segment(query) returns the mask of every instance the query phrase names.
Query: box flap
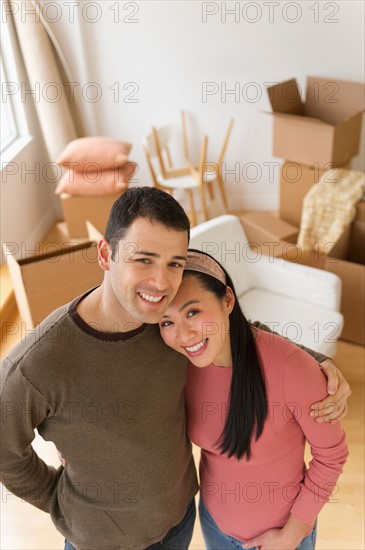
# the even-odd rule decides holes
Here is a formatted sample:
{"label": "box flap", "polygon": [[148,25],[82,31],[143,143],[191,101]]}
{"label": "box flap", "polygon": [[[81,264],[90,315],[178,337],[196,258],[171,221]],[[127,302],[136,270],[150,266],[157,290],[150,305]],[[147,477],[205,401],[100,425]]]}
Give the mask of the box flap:
{"label": "box flap", "polygon": [[276,217],[265,211],[263,212],[258,211],[243,215],[241,221],[246,233],[248,239],[250,243],[264,244],[277,243],[280,241],[293,242],[297,242],[298,228]]}
{"label": "box flap", "polygon": [[304,106],[302,102],[299,88],[295,79],[290,79],[290,80],[277,84],[268,88],[268,93],[270,102],[274,113],[283,113],[300,115],[304,115]]}
{"label": "box flap", "polygon": [[316,124],[319,126],[333,126],[324,121],[317,118],[301,116],[301,115],[292,114],[286,113],[272,113],[275,119],[276,118],[280,118],[288,120],[292,120],[293,122],[297,122],[301,124]]}
{"label": "box flap", "polygon": [[19,260],[18,261],[19,266],[24,266],[30,264],[34,264],[50,260],[49,263],[55,263],[60,260],[63,256],[68,257],[66,256],[72,257],[73,254],[78,251],[93,247],[95,247],[95,242],[85,241],[87,242],[75,244],[64,243],[67,245],[63,247],[61,243],[57,245],[57,249],[50,252],[43,253],[30,257]]}
{"label": "box flap", "polygon": [[23,279],[21,269],[19,263],[11,252],[10,248],[8,248],[8,244],[4,242],[3,248],[6,260],[11,277],[15,296],[19,312],[21,317],[28,327],[33,327],[33,320],[29,308],[27,296],[25,290],[23,283]]}
{"label": "box flap", "polygon": [[308,76],[307,81],[305,108],[305,115],[311,117],[315,117],[331,124],[336,124],[353,116],[365,110],[365,84],[358,82],[353,82],[327,78]]}
{"label": "box flap", "polygon": [[94,241],[98,243],[103,237],[102,233],[93,225],[90,221],[86,220],[86,225],[87,229],[88,237],[90,241]]}

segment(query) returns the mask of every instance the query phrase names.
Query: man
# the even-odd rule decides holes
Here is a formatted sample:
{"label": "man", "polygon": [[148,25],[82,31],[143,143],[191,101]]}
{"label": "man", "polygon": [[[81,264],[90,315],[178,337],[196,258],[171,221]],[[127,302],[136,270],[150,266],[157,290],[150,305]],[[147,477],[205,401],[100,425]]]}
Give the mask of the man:
{"label": "man", "polygon": [[[1,390],[2,412],[1,480],[10,491],[50,514],[57,528],[67,539],[65,548],[83,550],[154,549],[187,549],[192,535],[195,516],[194,496],[198,488],[190,441],[186,437],[184,395],[186,360],[165,346],[160,338],[157,323],[180,286],[189,238],[189,221],[181,206],[168,194],[156,188],[130,188],[113,206],[104,238],[98,244],[98,262],[104,273],[103,283],[72,302],[56,310],[20,344],[14,348],[3,364]],[[44,439],[53,441],[62,455],[67,458],[67,467],[55,469],[45,464],[31,448],[35,427]],[[345,381],[343,396],[349,394]],[[333,377],[328,383],[337,385]]]}

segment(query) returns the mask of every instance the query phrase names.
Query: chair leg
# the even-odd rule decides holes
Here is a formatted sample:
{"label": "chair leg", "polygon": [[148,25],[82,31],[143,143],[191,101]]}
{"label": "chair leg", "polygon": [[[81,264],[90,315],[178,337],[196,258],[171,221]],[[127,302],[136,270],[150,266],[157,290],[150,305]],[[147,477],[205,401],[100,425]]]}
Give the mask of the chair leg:
{"label": "chair leg", "polygon": [[202,206],[205,222],[206,221],[209,219],[209,216],[207,208],[205,193],[204,188],[200,188],[200,191]]}
{"label": "chair leg", "polygon": [[158,188],[164,191],[170,195],[173,196],[174,189],[172,188],[168,188],[164,186],[159,186]]}
{"label": "chair leg", "polygon": [[222,198],[225,209],[228,210],[228,205],[225,191],[223,182],[222,181],[220,172],[218,171],[217,177],[218,183]]}
{"label": "chair leg", "polygon": [[214,193],[213,182],[211,181],[212,182],[207,182],[207,186],[209,195],[209,198],[212,200],[214,200]]}
{"label": "chair leg", "polygon": [[190,210],[191,222],[192,227],[196,226],[197,224],[197,220],[195,207],[194,203],[193,192],[191,189],[188,189],[186,190],[188,195],[189,201]]}

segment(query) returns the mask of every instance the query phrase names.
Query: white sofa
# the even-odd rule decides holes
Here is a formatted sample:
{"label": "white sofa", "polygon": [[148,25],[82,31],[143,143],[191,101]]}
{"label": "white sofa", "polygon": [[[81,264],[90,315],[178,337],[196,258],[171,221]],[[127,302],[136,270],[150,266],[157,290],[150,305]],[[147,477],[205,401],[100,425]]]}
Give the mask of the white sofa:
{"label": "white sofa", "polygon": [[343,315],[339,312],[341,293],[341,280],[334,274],[321,270],[288,262],[281,259],[262,255],[259,251],[255,252],[250,248],[246,235],[238,217],[230,215],[223,215],[194,227],[191,232],[190,247],[210,253],[223,265],[232,278],[240,304],[246,317],[253,321],[258,320],[270,326],[274,330],[296,342],[300,343],[326,355],[334,356],[336,348],[336,342],[340,335],[343,327]]}

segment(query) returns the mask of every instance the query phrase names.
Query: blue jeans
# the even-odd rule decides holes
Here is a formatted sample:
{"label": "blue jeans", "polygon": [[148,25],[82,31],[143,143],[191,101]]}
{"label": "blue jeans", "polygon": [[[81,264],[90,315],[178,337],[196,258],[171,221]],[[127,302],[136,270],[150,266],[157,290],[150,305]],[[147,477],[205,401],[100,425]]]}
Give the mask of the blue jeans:
{"label": "blue jeans", "polygon": [[[169,530],[165,537],[160,541],[149,546],[145,550],[187,550],[191,541],[195,521],[196,513],[195,499],[193,499],[189,505],[185,516],[179,524]],[[76,550],[70,542],[66,540],[64,550]]]}
{"label": "blue jeans", "polygon": [[[231,536],[223,533],[219,528],[208,511],[202,500],[200,500],[199,507],[199,513],[201,526],[206,548],[208,550],[242,550],[242,541],[238,540]],[[296,550],[315,550],[317,521],[316,522],[312,531],[312,532],[302,540]],[[259,550],[256,548],[246,549],[249,550]]]}

